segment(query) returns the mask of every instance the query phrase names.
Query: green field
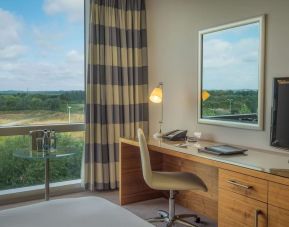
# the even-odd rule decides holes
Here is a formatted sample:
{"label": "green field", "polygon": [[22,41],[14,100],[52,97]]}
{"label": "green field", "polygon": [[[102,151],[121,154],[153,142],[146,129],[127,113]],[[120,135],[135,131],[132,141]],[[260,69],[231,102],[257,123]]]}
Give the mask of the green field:
{"label": "green field", "polygon": [[[0,111],[0,126],[5,127],[14,126],[33,125],[50,124],[69,123],[69,117],[68,112],[55,111],[43,110],[24,110],[20,111]],[[71,119],[70,123],[77,123],[84,122],[84,118],[83,109],[84,108],[83,104],[72,104],[71,113]]]}
{"label": "green field", "polygon": [[[10,91],[2,92],[0,94],[0,126],[5,127],[25,125],[54,124],[64,123],[78,123],[84,121],[84,91],[71,91],[37,92],[24,92],[16,91],[14,92]],[[69,121],[69,109],[70,111],[70,122]]]}

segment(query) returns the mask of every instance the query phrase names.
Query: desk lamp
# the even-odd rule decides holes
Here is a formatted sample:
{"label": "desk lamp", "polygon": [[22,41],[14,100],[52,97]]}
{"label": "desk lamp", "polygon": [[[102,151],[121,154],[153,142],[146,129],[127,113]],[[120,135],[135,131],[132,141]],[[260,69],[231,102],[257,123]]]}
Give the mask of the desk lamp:
{"label": "desk lamp", "polygon": [[153,136],[153,137],[158,138],[162,137],[162,131],[163,115],[163,82],[160,82],[157,87],[155,87],[151,93],[150,97],[149,98],[151,102],[159,104],[160,103],[162,104],[161,107],[161,120],[159,122],[159,132],[155,133]]}

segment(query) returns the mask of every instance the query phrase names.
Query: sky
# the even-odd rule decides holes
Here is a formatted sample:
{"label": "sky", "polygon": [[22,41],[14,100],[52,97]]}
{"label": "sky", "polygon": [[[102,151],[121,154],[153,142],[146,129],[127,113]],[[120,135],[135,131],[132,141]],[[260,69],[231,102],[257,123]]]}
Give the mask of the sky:
{"label": "sky", "polygon": [[203,89],[208,90],[228,90],[251,89],[258,89],[259,57],[259,48],[260,40],[259,42],[260,32],[259,23],[252,23],[254,24],[245,25],[237,27],[216,32],[208,33],[203,36]]}
{"label": "sky", "polygon": [[84,90],[84,0],[0,0],[0,91],[11,90],[47,91],[70,90]]}

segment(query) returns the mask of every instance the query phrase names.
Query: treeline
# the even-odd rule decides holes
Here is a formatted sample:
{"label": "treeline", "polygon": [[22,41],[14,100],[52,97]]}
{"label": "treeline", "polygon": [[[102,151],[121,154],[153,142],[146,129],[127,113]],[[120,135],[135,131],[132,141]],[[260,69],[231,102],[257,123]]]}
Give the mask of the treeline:
{"label": "treeline", "polygon": [[83,104],[85,95],[83,91],[60,91],[58,92],[16,92],[14,93],[10,92],[4,93],[0,93],[0,111],[11,111],[32,110],[42,110],[63,111],[67,111],[67,105],[76,104]]}
{"label": "treeline", "polygon": [[211,95],[207,100],[202,102],[202,110],[204,116],[211,116],[227,114],[237,114],[256,113],[258,108],[258,90],[208,90],[207,92]]}

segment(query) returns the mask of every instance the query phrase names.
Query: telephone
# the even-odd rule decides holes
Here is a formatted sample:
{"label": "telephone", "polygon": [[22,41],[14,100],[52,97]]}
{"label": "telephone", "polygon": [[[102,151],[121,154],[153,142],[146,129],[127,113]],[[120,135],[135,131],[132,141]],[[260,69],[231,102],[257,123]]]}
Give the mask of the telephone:
{"label": "telephone", "polygon": [[162,137],[169,140],[173,141],[184,140],[186,139],[187,130],[175,130],[171,131],[167,133],[165,133]]}

